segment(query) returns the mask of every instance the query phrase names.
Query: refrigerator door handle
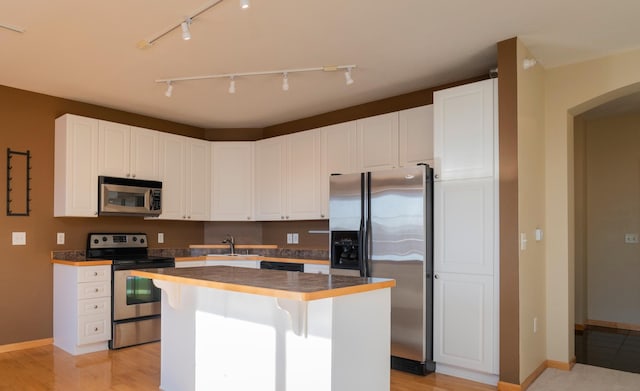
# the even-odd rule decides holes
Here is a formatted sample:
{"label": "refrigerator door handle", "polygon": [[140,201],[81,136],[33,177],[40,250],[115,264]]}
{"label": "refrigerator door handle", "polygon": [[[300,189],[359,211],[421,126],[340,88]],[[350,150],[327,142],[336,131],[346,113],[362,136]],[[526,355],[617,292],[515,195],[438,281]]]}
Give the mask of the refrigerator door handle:
{"label": "refrigerator door handle", "polygon": [[365,217],[365,224],[364,247],[364,254],[362,276],[365,277],[371,277],[371,262],[370,258],[371,254],[371,173],[367,171],[366,176],[366,180],[364,196],[366,200]]}
{"label": "refrigerator door handle", "polygon": [[366,239],[365,218],[366,220],[365,211],[365,174],[361,172],[360,185],[360,194],[361,200],[360,209],[360,223],[358,237],[358,250],[359,268],[360,276],[362,277],[366,276],[366,252],[365,248],[366,244]]}

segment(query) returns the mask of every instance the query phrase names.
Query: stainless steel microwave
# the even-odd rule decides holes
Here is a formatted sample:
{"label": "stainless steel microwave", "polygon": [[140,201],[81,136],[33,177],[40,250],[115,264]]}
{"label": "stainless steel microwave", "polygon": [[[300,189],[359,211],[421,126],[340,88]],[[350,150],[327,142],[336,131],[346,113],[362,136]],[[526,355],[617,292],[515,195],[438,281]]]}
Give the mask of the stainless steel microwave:
{"label": "stainless steel microwave", "polygon": [[99,176],[98,203],[98,207],[99,215],[156,216],[160,215],[162,211],[162,182],[156,181]]}

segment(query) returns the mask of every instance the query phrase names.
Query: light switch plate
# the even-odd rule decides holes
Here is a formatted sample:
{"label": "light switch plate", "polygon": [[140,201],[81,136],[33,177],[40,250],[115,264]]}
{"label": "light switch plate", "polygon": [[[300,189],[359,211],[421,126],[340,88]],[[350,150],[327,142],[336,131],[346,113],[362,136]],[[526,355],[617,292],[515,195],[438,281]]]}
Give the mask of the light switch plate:
{"label": "light switch plate", "polygon": [[292,243],[294,244],[298,244],[299,242],[299,237],[298,233],[292,233]]}
{"label": "light switch plate", "polygon": [[292,244],[293,242],[293,234],[291,233],[287,233],[287,244]]}
{"label": "light switch plate", "polygon": [[12,232],[12,245],[26,245],[26,232]]}
{"label": "light switch plate", "polygon": [[164,243],[164,233],[160,232],[159,232],[157,236],[157,242],[160,244]]}
{"label": "light switch plate", "polygon": [[57,244],[59,245],[63,245],[65,242],[65,233],[63,232],[58,232],[57,235]]}
{"label": "light switch plate", "polygon": [[639,243],[640,239],[638,234],[636,233],[626,233],[625,236],[625,243],[630,244],[635,244]]}

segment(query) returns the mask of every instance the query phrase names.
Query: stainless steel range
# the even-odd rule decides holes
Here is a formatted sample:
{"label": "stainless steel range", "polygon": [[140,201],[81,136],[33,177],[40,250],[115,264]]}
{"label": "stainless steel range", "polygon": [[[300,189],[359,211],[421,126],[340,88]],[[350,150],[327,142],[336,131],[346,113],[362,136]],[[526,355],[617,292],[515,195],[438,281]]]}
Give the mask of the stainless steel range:
{"label": "stainless steel range", "polygon": [[153,257],[148,255],[148,246],[147,235],[143,233],[89,233],[87,243],[87,259],[112,259],[112,339],[109,343],[109,348],[114,349],[160,340],[161,290],[153,285],[153,280],[145,278],[132,276],[130,270],[175,267],[175,259],[170,257]]}

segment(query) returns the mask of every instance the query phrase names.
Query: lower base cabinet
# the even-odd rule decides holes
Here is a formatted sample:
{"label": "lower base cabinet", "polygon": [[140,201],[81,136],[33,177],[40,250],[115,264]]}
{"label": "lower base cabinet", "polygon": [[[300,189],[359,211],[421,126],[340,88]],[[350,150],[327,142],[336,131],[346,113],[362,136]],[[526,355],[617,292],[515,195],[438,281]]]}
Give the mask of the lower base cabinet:
{"label": "lower base cabinet", "polygon": [[73,355],[83,354],[108,349],[108,342],[111,338],[111,269],[110,265],[86,266],[75,266],[59,264],[54,264],[54,320],[53,325],[54,345]]}
{"label": "lower base cabinet", "polygon": [[464,375],[455,372],[455,368],[474,371],[488,376],[475,378],[475,380],[492,383],[491,376],[498,373],[497,362],[497,334],[495,292],[494,277],[489,275],[479,275],[436,272],[434,283],[434,295],[440,299],[434,301],[434,360],[437,364],[437,371],[441,372],[441,367],[445,365],[453,370],[450,374],[468,378],[474,376]]}

